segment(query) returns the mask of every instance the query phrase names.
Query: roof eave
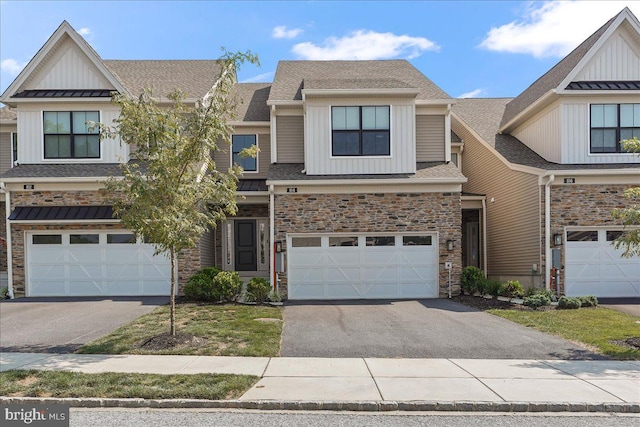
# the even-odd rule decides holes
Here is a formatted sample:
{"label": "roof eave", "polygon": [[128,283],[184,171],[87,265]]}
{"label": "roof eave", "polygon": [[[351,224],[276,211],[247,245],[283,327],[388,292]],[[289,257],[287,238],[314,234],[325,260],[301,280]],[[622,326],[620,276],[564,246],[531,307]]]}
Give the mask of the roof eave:
{"label": "roof eave", "polygon": [[532,116],[558,98],[558,94],[556,90],[552,89],[539,98],[509,121],[503,125],[498,129],[498,133],[509,133],[520,124],[530,117]]}
{"label": "roof eave", "polygon": [[271,185],[278,186],[290,186],[294,185],[305,186],[336,185],[392,185],[403,184],[407,185],[426,184],[463,184],[467,182],[467,178],[443,178],[409,178],[377,179],[373,178],[367,179],[332,179],[284,180],[280,179],[276,180],[266,180],[267,186]]}

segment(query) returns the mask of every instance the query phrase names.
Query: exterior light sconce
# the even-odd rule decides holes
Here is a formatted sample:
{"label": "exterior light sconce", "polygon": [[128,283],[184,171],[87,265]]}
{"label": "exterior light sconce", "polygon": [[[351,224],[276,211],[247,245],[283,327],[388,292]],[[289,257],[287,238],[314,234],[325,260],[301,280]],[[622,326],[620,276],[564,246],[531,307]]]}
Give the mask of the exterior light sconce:
{"label": "exterior light sconce", "polygon": [[553,241],[555,246],[559,246],[562,245],[562,234],[554,234],[553,237]]}
{"label": "exterior light sconce", "polygon": [[447,240],[446,243],[446,249],[449,251],[453,251],[454,249],[454,241],[452,240]]}
{"label": "exterior light sconce", "polygon": [[277,253],[281,253],[282,251],[282,243],[281,241],[277,241],[276,243],[275,241],[275,252]]}

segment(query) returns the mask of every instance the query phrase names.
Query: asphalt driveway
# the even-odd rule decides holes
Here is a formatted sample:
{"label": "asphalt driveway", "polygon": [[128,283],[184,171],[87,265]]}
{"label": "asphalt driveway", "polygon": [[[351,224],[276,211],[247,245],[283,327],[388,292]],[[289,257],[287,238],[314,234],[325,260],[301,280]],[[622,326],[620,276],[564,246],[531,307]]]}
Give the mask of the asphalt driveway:
{"label": "asphalt driveway", "polygon": [[445,299],[411,301],[355,301],[289,302],[284,307],[284,324],[280,356],[315,357],[426,358],[491,359],[605,359],[572,343],[516,324],[509,321]]}
{"label": "asphalt driveway", "polygon": [[111,298],[23,298],[12,300],[4,300],[0,302],[0,352],[31,352],[62,353],[73,352],[82,345],[111,332],[123,324],[151,311],[160,305],[168,303],[168,297],[115,297]]}

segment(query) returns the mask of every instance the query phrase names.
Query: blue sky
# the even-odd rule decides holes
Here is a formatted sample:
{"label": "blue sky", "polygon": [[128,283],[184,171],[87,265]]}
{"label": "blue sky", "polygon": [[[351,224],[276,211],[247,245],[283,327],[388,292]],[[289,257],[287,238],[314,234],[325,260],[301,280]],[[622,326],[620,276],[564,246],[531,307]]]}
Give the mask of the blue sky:
{"label": "blue sky", "polygon": [[259,55],[261,67],[248,66],[240,71],[239,81],[271,81],[278,59],[407,59],[451,96],[482,97],[516,96],[599,27],[626,6],[640,17],[640,1],[547,1],[543,2],[477,1],[407,1],[281,1],[32,1],[0,0],[0,93],[7,87],[63,20],[67,20],[87,40],[103,59],[213,59],[219,55],[221,46],[231,51],[250,50]]}

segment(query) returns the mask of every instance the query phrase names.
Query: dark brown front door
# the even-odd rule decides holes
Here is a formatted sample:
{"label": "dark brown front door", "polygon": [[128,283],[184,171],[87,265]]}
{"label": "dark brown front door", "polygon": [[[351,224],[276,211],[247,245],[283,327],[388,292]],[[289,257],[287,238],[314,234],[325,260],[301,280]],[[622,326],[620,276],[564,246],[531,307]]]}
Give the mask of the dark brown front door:
{"label": "dark brown front door", "polygon": [[257,271],[257,259],[256,220],[235,220],[234,230],[235,238],[235,271]]}

